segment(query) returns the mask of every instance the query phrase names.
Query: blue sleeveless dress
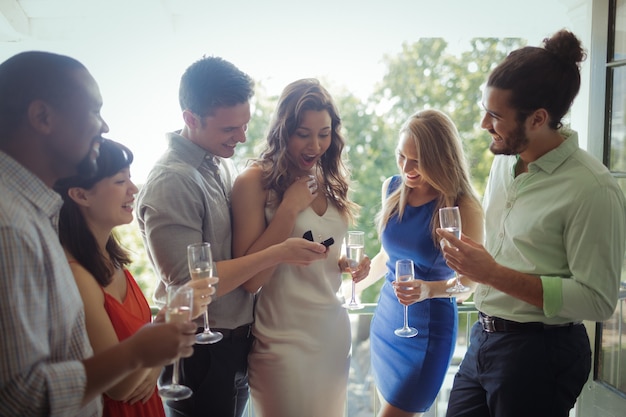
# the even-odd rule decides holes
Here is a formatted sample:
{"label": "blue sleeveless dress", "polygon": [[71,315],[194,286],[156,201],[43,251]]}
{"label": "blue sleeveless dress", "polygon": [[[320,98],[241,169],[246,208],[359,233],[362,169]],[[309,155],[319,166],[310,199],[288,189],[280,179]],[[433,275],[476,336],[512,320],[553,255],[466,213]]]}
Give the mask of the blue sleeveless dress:
{"label": "blue sleeveless dress", "polygon": [[[403,338],[395,335],[393,330],[403,326],[403,306],[399,303],[391,285],[395,278],[395,264],[398,259],[412,259],[415,266],[415,277],[427,281],[447,280],[455,273],[447,266],[439,249],[433,242],[430,230],[430,221],[436,202],[432,201],[419,207],[407,206],[400,223],[395,215],[388,223],[381,236],[382,245],[389,256],[386,274],[370,329],[371,361],[375,382],[383,397],[389,404],[408,412],[426,412],[434,401],[442,384],[454,351],[458,323],[456,298],[442,298],[430,299],[410,305],[408,309],[409,325],[417,329],[419,334],[411,338]],[[394,175],[389,186],[389,193],[401,184],[401,178]]]}

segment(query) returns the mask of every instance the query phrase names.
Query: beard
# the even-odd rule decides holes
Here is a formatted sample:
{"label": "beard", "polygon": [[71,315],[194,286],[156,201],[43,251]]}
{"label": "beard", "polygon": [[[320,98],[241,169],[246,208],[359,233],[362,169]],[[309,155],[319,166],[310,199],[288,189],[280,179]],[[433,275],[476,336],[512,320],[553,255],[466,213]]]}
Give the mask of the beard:
{"label": "beard", "polygon": [[495,155],[516,155],[524,151],[528,146],[529,140],[526,134],[524,125],[522,123],[518,123],[515,129],[510,134],[505,137],[501,136],[503,146],[499,147],[499,144],[493,143],[490,146],[490,151]]}
{"label": "beard", "polygon": [[99,149],[103,139],[99,138],[95,139],[90,150],[84,158],[79,163],[76,168],[76,175],[83,178],[87,179],[93,177],[97,172],[98,167],[97,163],[97,159],[99,155]]}

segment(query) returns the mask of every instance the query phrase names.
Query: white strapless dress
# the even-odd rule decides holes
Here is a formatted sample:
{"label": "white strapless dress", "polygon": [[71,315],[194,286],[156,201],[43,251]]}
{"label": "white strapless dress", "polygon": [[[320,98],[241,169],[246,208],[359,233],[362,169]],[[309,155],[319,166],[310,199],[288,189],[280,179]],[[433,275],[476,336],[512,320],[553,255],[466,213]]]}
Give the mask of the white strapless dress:
{"label": "white strapless dress", "polygon": [[[256,415],[260,417],[340,417],[344,415],[351,345],[350,326],[347,312],[336,295],[341,283],[341,273],[337,264],[343,239],[347,229],[347,223],[335,206],[329,202],[326,212],[320,217],[309,207],[298,215],[292,237],[301,237],[307,230],[311,230],[315,241],[320,242],[330,237],[336,241],[330,248],[328,258],[306,266],[278,265],[271,280],[258,293],[253,333],[256,339],[249,357],[249,380],[252,400]],[[270,221],[273,213],[266,209],[266,218]]]}

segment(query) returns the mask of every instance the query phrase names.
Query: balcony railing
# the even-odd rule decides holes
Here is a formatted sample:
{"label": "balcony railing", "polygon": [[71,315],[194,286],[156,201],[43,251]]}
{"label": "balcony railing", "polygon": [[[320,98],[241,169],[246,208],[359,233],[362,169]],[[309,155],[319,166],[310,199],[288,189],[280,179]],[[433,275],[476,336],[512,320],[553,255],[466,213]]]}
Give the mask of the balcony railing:
{"label": "balcony railing", "polygon": [[[349,311],[352,325],[352,357],[349,378],[345,417],[376,417],[380,406],[373,377],[370,371],[369,342],[369,325],[377,304],[365,304],[365,309]],[[455,352],[450,366],[439,394],[430,410],[423,417],[444,417],[453,380],[455,374],[468,346],[471,327],[477,319],[477,311],[473,303],[464,303],[458,306],[459,322]],[[624,352],[622,336],[626,331],[624,331],[626,319],[626,292],[623,288],[620,294],[620,302],[614,316],[605,323],[606,328],[602,347],[605,351],[600,360],[610,363],[604,367],[609,370],[616,368],[619,375],[623,375],[623,367],[619,365],[615,366],[610,365],[611,361],[620,363]],[[248,403],[247,417],[255,417],[254,412],[250,403]],[[616,386],[624,388],[622,381],[618,376]],[[576,416],[576,407],[570,412],[570,416]],[[153,315],[158,311],[157,307],[152,307]]]}

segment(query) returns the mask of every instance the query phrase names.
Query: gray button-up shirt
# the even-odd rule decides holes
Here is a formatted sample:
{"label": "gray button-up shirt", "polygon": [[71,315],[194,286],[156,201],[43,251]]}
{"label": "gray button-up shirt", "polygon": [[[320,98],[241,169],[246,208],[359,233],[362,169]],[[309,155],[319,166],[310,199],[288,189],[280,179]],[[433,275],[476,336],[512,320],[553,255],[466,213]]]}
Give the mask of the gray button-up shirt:
{"label": "gray button-up shirt", "polygon": [[[137,198],[137,217],[149,258],[160,279],[154,297],[157,304],[164,305],[167,284],[183,284],[190,279],[186,254],[188,244],[205,241],[210,243],[214,262],[231,259],[231,244],[232,236],[231,225],[230,196],[234,179],[236,174],[232,161],[214,156],[192,142],[176,133],[169,133],[167,137],[169,142],[168,148],[152,169]],[[253,295],[240,287],[214,300],[209,307],[210,325],[219,328],[234,328],[253,322]]]}

